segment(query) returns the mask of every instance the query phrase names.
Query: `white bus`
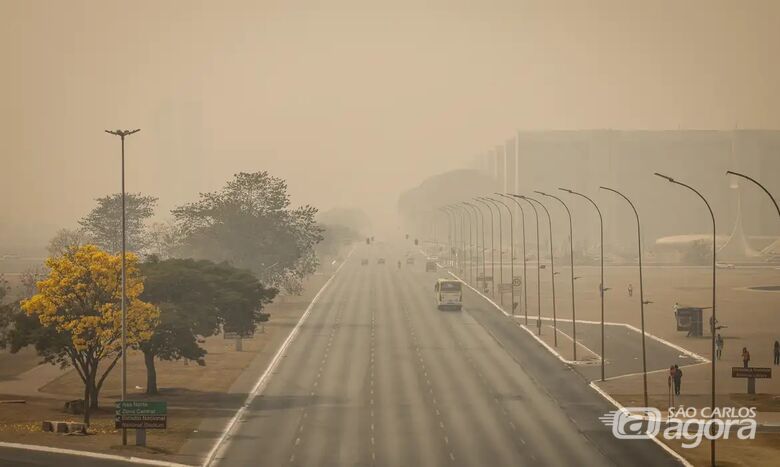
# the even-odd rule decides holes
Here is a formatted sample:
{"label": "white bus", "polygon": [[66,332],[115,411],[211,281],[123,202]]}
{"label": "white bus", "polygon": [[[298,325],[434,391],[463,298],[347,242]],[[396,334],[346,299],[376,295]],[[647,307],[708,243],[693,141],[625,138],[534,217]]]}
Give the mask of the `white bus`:
{"label": "white bus", "polygon": [[442,279],[438,279],[435,285],[435,299],[438,309],[441,310],[448,309],[461,310],[462,306],[462,284],[459,280]]}

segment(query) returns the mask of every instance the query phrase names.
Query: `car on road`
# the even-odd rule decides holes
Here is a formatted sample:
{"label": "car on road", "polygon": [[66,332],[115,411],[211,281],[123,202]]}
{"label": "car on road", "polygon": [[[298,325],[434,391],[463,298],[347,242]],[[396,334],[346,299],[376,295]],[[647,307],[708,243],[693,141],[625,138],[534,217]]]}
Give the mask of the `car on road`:
{"label": "car on road", "polygon": [[461,281],[449,279],[438,279],[434,287],[436,304],[439,310],[452,309],[460,311],[462,308],[462,286]]}
{"label": "car on road", "polygon": [[377,260],[377,264],[385,264],[385,258],[380,258]]}
{"label": "car on road", "polygon": [[366,265],[370,264],[369,263],[368,259],[362,259],[361,261],[361,265],[365,266]]}
{"label": "car on road", "polygon": [[407,257],[406,260],[406,264],[409,265],[413,265],[415,261],[414,258],[415,257]]}

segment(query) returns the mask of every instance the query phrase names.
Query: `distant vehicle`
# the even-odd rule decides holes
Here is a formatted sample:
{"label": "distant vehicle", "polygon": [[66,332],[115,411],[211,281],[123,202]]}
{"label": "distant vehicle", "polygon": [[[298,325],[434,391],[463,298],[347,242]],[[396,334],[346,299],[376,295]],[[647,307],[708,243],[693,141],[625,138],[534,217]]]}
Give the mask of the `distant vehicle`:
{"label": "distant vehicle", "polygon": [[385,258],[380,258],[377,260],[377,264],[385,264]]}
{"label": "distant vehicle", "polygon": [[462,285],[460,281],[447,279],[438,279],[434,287],[435,293],[435,301],[439,310],[449,309],[460,310],[462,309]]}
{"label": "distant vehicle", "polygon": [[730,263],[716,263],[716,267],[718,268],[725,269],[734,269],[735,267],[735,265]]}
{"label": "distant vehicle", "polygon": [[432,260],[427,260],[426,263],[425,271],[428,272],[436,272],[437,270],[437,266],[436,262]]}
{"label": "distant vehicle", "polygon": [[407,265],[413,265],[415,261],[414,262],[414,257],[407,257],[406,262]]}
{"label": "distant vehicle", "polygon": [[369,264],[369,260],[367,259],[362,259],[360,264],[364,266]]}

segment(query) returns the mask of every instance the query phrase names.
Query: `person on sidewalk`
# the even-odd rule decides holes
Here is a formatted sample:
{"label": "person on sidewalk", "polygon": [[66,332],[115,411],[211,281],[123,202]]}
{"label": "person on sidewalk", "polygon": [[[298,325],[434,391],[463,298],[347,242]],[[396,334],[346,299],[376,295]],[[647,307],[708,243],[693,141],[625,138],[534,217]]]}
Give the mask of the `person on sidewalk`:
{"label": "person on sidewalk", "polygon": [[750,360],[750,354],[746,347],[743,347],[742,354],[743,368],[748,368]]}
{"label": "person on sidewalk", "polygon": [[724,344],[723,338],[722,337],[720,333],[717,334],[715,345],[716,343],[716,357],[719,361],[720,360],[722,356],[722,352]]}
{"label": "person on sidewalk", "polygon": [[780,343],[776,340],[774,343],[773,353],[774,357],[774,365],[780,365]]}
{"label": "person on sidewalk", "polygon": [[680,396],[681,386],[682,372],[680,368],[675,363],[674,368],[674,372],[673,376],[674,382],[674,391],[675,395]]}
{"label": "person on sidewalk", "polygon": [[628,286],[627,291],[628,289],[628,296],[631,297],[633,296],[633,287],[631,283],[629,283]]}
{"label": "person on sidewalk", "polygon": [[669,403],[669,408],[674,407],[674,394],[672,390],[674,380],[675,370],[674,364],[669,369],[668,381]]}

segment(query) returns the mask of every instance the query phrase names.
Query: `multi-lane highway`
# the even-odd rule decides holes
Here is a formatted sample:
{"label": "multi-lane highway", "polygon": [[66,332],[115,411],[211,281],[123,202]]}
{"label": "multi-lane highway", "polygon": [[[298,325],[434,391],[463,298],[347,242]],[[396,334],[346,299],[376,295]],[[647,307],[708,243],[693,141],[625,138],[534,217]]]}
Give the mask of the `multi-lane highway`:
{"label": "multi-lane highway", "polygon": [[[388,466],[488,465],[493,466],[539,465],[572,466],[595,465],[676,465],[677,461],[650,440],[616,440],[609,429],[601,424],[597,417],[614,408],[586,385],[586,380],[543,349],[530,335],[471,291],[466,293],[463,312],[437,311],[432,297],[435,278],[447,276],[445,272],[425,273],[422,255],[416,254],[416,265],[395,266],[408,250],[387,245],[361,246],[357,249],[318,300],[261,392],[222,445],[213,463],[223,466],[269,465]],[[385,265],[376,264],[379,257],[388,259]]]}

